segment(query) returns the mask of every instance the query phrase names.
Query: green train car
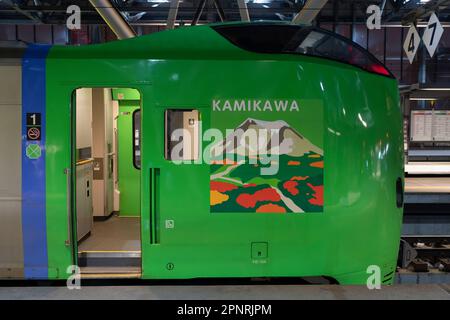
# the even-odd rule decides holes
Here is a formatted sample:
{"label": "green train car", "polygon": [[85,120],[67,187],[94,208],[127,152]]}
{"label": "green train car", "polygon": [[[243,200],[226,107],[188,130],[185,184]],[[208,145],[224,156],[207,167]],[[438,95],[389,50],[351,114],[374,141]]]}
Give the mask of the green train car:
{"label": "green train car", "polygon": [[394,278],[403,212],[403,136],[397,82],[390,72],[368,52],[356,44],[330,32],[312,27],[267,23],[236,23],[189,27],[104,44],[74,47],[29,46],[25,48],[2,49],[0,60],[0,148],[0,279],[64,279],[81,270],[82,277],[133,277],[145,279],[166,279],[276,277],[328,277],[342,284],[365,284],[374,267],[379,268],[381,283],[391,284]]}

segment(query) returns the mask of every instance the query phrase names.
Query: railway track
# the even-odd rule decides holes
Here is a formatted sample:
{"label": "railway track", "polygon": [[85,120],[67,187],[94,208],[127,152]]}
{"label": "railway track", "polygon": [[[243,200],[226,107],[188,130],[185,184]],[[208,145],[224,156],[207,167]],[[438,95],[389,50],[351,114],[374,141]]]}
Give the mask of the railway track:
{"label": "railway track", "polygon": [[441,236],[439,235],[410,235],[406,236],[402,236],[399,258],[398,264],[400,268],[407,269],[416,272],[428,272],[431,270],[446,272],[450,272],[450,235]]}

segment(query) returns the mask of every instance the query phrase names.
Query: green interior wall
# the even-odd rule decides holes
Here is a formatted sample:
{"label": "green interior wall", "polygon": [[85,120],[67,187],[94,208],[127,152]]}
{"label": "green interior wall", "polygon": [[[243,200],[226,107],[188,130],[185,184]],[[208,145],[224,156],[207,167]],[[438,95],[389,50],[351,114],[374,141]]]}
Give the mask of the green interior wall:
{"label": "green interior wall", "polygon": [[132,101],[132,100],[138,103],[139,105],[140,98],[140,94],[138,90],[129,88],[116,88],[118,89],[113,89],[112,92],[113,100],[126,101]]}
{"label": "green interior wall", "polygon": [[140,108],[140,95],[138,91],[133,89],[113,89],[113,99],[119,101],[119,114],[117,122],[118,134],[118,181],[120,193],[120,216],[140,216],[140,170],[136,169],[133,164],[133,112]]}

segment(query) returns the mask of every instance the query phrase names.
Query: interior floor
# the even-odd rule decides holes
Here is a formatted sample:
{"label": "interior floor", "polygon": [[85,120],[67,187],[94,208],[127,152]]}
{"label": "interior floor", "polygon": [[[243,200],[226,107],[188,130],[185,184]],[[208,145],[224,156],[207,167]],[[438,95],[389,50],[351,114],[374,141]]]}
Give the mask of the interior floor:
{"label": "interior floor", "polygon": [[81,242],[78,247],[79,253],[94,251],[140,251],[140,217],[121,217],[114,214],[112,217],[104,221],[95,221],[92,230],[91,235]]}

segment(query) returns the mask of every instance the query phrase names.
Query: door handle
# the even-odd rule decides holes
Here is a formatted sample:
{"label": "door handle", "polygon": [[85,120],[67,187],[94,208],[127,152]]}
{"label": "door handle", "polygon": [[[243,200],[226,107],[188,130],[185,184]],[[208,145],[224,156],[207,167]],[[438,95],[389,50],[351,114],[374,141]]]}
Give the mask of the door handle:
{"label": "door handle", "polygon": [[66,168],[64,169],[64,173],[66,176],[66,192],[67,197],[66,206],[67,210],[68,226],[68,231],[67,235],[68,237],[64,244],[67,246],[71,246],[72,232],[72,222],[71,197],[72,193],[71,180],[71,170],[70,168]]}
{"label": "door handle", "polygon": [[149,221],[150,225],[150,244],[159,244],[159,227],[158,193],[160,169],[158,168],[151,168],[150,171],[150,217]]}

